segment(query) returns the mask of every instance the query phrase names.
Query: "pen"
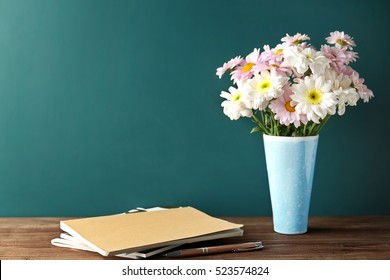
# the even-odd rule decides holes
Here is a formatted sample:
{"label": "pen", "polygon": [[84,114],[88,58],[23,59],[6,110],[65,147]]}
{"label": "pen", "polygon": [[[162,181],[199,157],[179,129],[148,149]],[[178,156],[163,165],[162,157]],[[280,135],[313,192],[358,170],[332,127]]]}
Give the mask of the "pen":
{"label": "pen", "polygon": [[257,250],[264,248],[261,241],[256,241],[258,242],[253,242],[234,244],[215,246],[210,247],[206,247],[187,249],[177,250],[166,254],[163,256],[170,257],[186,257],[204,255],[220,253],[229,252],[237,252]]}

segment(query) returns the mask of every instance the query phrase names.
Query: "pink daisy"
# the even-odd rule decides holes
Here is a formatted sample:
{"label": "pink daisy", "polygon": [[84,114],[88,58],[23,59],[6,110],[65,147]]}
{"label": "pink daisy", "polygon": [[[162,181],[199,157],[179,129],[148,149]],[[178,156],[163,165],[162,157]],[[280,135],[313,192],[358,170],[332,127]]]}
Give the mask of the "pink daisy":
{"label": "pink daisy", "polygon": [[359,74],[355,71],[354,70],[351,76],[350,76],[352,80],[353,85],[356,89],[360,97],[366,103],[367,101],[368,103],[370,98],[374,97],[373,92],[369,89],[367,87],[364,83],[364,79],[359,77]]}
{"label": "pink daisy", "polygon": [[266,45],[263,47],[264,51],[260,54],[257,64],[253,66],[253,70],[257,73],[258,73],[264,70],[269,70],[269,66],[268,68],[269,63],[268,63],[275,55],[270,49],[268,45]]}
{"label": "pink daisy", "polygon": [[336,32],[331,32],[329,37],[326,38],[328,44],[335,44],[340,47],[345,48],[353,49],[353,47],[357,45],[355,43],[353,39],[353,38],[343,32],[335,31]]}
{"label": "pink daisy", "polygon": [[279,121],[282,124],[287,126],[293,123],[296,128],[302,124],[300,123],[307,124],[307,119],[306,115],[298,113],[295,109],[295,106],[291,106],[291,95],[294,94],[291,89],[287,84],[284,88],[284,92],[281,96],[274,100],[270,103],[269,107],[274,114],[275,112],[275,119]]}
{"label": "pink daisy", "polygon": [[321,48],[322,53],[323,52],[324,56],[328,58],[331,62],[331,64],[333,68],[336,72],[341,73],[346,65],[347,65],[351,62],[355,61],[358,57],[357,53],[352,51],[348,51],[346,48],[342,48],[336,47],[335,46],[331,47],[327,45],[323,45]]}
{"label": "pink daisy", "polygon": [[232,71],[235,67],[241,63],[242,63],[243,60],[244,59],[239,56],[233,58],[227,62],[224,63],[222,67],[217,68],[216,73],[219,77],[220,78],[222,77],[224,73],[228,70]]}
{"label": "pink daisy", "polygon": [[252,68],[256,72],[260,72],[264,70],[268,70],[275,69],[278,74],[284,74],[287,72],[291,71],[291,69],[287,67],[283,67],[282,65],[283,59],[283,54],[282,56],[283,50],[282,45],[278,45],[279,48],[277,50],[276,48],[272,49],[267,45],[264,45],[264,50],[260,55],[258,63]]}
{"label": "pink daisy", "polygon": [[352,67],[348,66],[346,66],[342,68],[340,74],[342,74],[346,75],[350,77],[352,77],[353,73],[355,72]]}
{"label": "pink daisy", "polygon": [[288,46],[301,44],[303,41],[310,40],[310,37],[309,37],[305,34],[298,33],[293,36],[288,35],[290,34],[286,34],[286,36],[281,39],[281,41],[286,43]]}
{"label": "pink daisy", "polygon": [[253,76],[255,71],[254,71],[253,67],[258,63],[260,55],[260,49],[254,49],[251,53],[246,56],[245,60],[243,59],[239,65],[237,67],[232,73],[231,79],[236,83],[244,80],[249,79]]}

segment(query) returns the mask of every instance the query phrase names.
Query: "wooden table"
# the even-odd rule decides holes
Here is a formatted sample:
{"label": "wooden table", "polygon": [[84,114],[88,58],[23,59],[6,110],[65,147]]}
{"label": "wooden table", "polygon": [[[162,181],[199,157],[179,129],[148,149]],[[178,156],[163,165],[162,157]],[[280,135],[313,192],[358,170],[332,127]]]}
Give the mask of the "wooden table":
{"label": "wooden table", "polygon": [[[244,224],[244,236],[201,244],[202,246],[262,240],[265,246],[263,250],[250,252],[230,253],[194,257],[190,259],[231,259],[248,260],[263,259],[267,260],[278,259],[390,259],[390,217],[378,216],[368,217],[310,217],[308,233],[301,235],[282,235],[273,232],[271,217],[222,217],[232,222]],[[119,258],[105,258],[96,253],[52,246],[50,240],[60,236],[59,221],[66,218],[0,218],[0,260],[13,259],[86,259],[90,260],[109,259],[121,259]],[[158,257],[155,259],[162,259],[165,257]]]}

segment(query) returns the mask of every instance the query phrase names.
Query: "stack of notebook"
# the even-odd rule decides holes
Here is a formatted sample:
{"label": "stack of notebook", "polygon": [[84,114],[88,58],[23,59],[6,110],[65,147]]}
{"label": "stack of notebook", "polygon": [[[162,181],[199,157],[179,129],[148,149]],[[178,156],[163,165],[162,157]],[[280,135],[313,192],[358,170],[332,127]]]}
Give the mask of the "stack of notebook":
{"label": "stack of notebook", "polygon": [[172,209],[154,208],[149,211],[130,211],[124,214],[67,220],[60,222],[60,228],[66,233],[62,233],[60,237],[52,240],[52,245],[96,252],[104,256],[117,256],[134,259],[141,258],[146,258],[184,244],[195,242],[217,239],[236,236],[242,236],[243,232],[241,228],[243,225],[233,223],[220,219],[212,217],[192,207],[181,207]]}

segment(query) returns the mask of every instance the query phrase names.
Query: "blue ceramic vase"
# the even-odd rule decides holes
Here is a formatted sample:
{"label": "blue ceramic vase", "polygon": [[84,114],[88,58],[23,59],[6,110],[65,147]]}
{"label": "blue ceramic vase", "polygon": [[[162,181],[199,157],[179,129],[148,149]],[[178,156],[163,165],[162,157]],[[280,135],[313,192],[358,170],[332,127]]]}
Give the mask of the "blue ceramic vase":
{"label": "blue ceramic vase", "polygon": [[310,204],[315,163],[318,140],[319,136],[297,137],[287,137],[263,135],[268,176],[273,216],[274,231],[283,234],[301,234],[307,232],[308,226],[308,217]]}

